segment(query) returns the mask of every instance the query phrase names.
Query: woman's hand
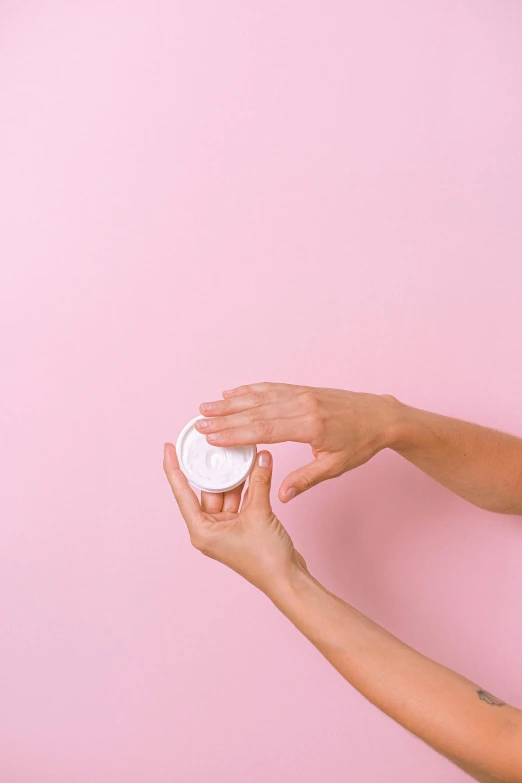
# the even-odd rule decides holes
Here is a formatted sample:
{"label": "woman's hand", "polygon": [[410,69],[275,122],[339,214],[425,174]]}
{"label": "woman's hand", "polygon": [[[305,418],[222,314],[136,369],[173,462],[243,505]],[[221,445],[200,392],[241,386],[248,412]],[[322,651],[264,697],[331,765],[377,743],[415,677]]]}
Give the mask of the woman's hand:
{"label": "woman's hand", "polygon": [[201,493],[201,504],[186,477],[180,469],[174,446],[167,442],[164,453],[164,469],[176,500],[187,526],[192,544],[202,553],[227,565],[268,595],[272,595],[298,570],[307,569],[304,560],[296,551],[288,534],[271,509],[270,496],[272,469],[272,457],[268,451],[260,452],[250,475],[248,489],[241,504],[243,486],[225,493]]}
{"label": "woman's hand", "polygon": [[279,500],[286,502],[323,480],[335,477],[366,462],[378,452],[393,443],[402,405],[393,397],[331,389],[271,383],[260,383],[223,392],[223,400],[201,404],[200,411],[207,418],[198,420],[196,427],[213,445],[228,446],[289,441],[310,443],[315,461],[287,475],[279,490]]}

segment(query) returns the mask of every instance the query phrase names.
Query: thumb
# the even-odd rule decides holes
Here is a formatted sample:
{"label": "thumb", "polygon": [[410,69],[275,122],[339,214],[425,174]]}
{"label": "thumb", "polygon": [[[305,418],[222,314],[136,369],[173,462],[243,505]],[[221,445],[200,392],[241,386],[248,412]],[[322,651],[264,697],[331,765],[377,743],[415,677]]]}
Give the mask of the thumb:
{"label": "thumb", "polygon": [[272,455],[267,451],[262,451],[257,455],[255,464],[252,470],[249,478],[248,493],[248,506],[267,510],[271,510],[270,497],[270,493],[272,473]]}
{"label": "thumb", "polygon": [[285,478],[279,490],[279,497],[282,502],[287,502],[326,479],[334,475],[335,466],[333,457],[327,457],[323,459],[315,459],[314,461],[291,473]]}

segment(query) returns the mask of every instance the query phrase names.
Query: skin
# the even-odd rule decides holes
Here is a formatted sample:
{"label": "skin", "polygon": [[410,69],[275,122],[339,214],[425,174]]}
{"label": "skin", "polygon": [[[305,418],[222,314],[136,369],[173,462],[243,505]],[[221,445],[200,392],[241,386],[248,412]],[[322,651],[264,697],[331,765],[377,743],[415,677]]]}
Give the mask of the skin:
{"label": "skin", "polygon": [[224,399],[201,404],[200,411],[206,418],[199,421],[197,427],[213,445],[268,444],[286,441],[310,443],[314,459],[311,463],[294,471],[285,478],[279,490],[280,501],[286,502],[322,481],[336,477],[365,463],[381,450],[389,447],[456,494],[482,508],[501,513],[522,514],[522,439],[474,424],[420,410],[402,403],[392,396],[273,383],[260,383],[223,392]]}
{"label": "skin", "polygon": [[241,490],[211,496],[203,492],[200,502],[179,467],[174,445],[165,444],[164,469],[194,546],[205,555],[225,564],[265,593],[273,603],[314,645],[348,682],[376,706],[482,783],[522,783],[522,713],[485,692],[477,685],[415,651],[327,590],[308,572],[305,561],[295,549],[292,540],[272,510],[270,502],[272,457],[266,450],[259,454],[249,480],[249,488],[241,504]]}
{"label": "skin", "polygon": [[[315,579],[270,505],[272,458],[268,451],[259,452],[246,493],[242,487],[225,494],[202,493],[200,502],[180,469],[173,444],[165,444],[164,468],[194,546],[204,554],[225,564],[261,590],[357,690],[376,706],[482,783],[522,783],[522,712],[483,690],[480,686],[415,651],[330,592]],[[200,408],[209,418],[208,441],[222,445],[290,440],[310,443],[315,461],[285,477],[279,492],[281,500],[291,499],[290,487],[301,493],[315,484],[363,464],[384,447],[391,448],[456,493],[479,506],[504,513],[522,513],[521,483],[522,441],[509,435],[404,406],[393,397],[275,384],[258,384],[224,393],[224,399]]]}

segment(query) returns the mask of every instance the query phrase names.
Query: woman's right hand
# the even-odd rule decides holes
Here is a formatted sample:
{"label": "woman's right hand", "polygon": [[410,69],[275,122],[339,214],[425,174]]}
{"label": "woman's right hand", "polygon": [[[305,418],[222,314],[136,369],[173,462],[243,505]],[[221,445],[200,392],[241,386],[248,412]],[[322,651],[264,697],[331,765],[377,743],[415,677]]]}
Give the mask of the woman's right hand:
{"label": "woman's right hand", "polygon": [[224,399],[201,404],[200,411],[206,417],[197,421],[196,428],[206,436],[209,443],[219,446],[231,446],[289,441],[309,443],[314,457],[313,461],[286,476],[279,490],[280,501],[286,502],[320,482],[338,476],[366,462],[382,449],[392,445],[396,436],[402,405],[392,396],[273,383],[258,383],[223,392]]}

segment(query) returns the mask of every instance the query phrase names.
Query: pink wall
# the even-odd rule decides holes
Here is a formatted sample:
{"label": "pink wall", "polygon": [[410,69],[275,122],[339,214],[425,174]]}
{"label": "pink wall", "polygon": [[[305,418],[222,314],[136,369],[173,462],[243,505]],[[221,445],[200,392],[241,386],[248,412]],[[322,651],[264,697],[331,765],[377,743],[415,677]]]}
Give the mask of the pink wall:
{"label": "pink wall", "polygon": [[[392,393],[407,402],[522,434],[522,226],[522,6],[515,0],[448,0],[387,2],[106,0],[3,0],[0,9],[0,276],[2,381],[0,635],[0,780],[5,783],[451,783],[468,778],[361,699],[255,589],[191,549],[162,472],[162,447],[196,411],[199,402],[237,383],[269,379]],[[516,518],[491,516],[453,497],[393,454],[383,454],[355,473],[277,508],[318,579],[412,645],[521,707],[521,526]],[[308,455],[300,445],[276,446],[276,481]]]}

